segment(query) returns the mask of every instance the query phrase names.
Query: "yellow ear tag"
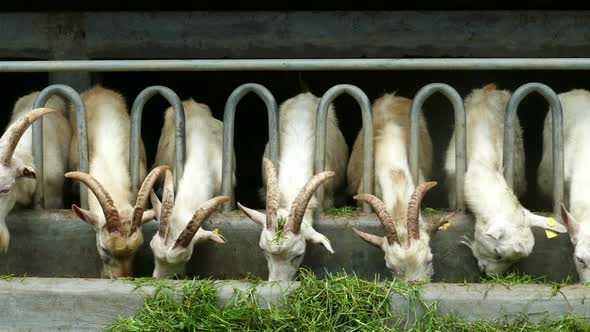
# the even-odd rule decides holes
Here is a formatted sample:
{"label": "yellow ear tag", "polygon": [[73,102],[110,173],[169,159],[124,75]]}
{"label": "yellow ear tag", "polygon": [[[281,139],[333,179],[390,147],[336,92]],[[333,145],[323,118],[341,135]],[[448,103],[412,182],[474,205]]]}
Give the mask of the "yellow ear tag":
{"label": "yellow ear tag", "polygon": [[439,230],[443,230],[443,231],[447,229],[451,226],[451,222],[447,221],[447,222],[439,227]]}
{"label": "yellow ear tag", "polygon": [[216,230],[215,228],[213,232],[218,235],[220,234],[218,229],[216,227]]}
{"label": "yellow ear tag", "polygon": [[545,232],[548,239],[550,239],[554,237],[558,236],[558,233],[552,230],[546,229]]}
{"label": "yellow ear tag", "polygon": [[547,225],[551,227],[554,227],[556,224],[555,218],[554,220],[552,217],[548,217],[546,223],[547,221]]}

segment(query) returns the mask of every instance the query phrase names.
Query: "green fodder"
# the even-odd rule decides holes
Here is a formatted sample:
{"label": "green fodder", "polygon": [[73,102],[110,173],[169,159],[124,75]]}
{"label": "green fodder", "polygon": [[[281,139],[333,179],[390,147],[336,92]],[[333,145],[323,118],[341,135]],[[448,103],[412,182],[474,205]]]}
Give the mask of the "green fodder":
{"label": "green fodder", "polygon": [[[157,287],[156,295],[145,299],[143,307],[132,317],[121,317],[105,331],[401,331],[386,327],[386,322],[395,317],[391,317],[390,296],[393,291],[404,298],[423,302],[420,295],[423,283],[410,283],[402,281],[368,281],[343,273],[328,274],[321,280],[308,270],[302,270],[300,276],[301,286],[292,289],[279,306],[266,307],[258,303],[254,285],[247,291],[237,291],[231,304],[221,307],[217,303],[217,292],[213,280],[181,280],[175,283],[153,280],[132,281],[136,287],[144,285]],[[580,318],[567,316],[534,324],[527,320],[526,316],[511,322],[501,321],[468,321],[455,316],[440,316],[435,304],[428,307],[424,316],[405,330],[415,332],[432,332],[463,331],[467,332],[512,331],[548,332],[553,331],[590,331],[590,324]],[[534,279],[524,276],[508,276],[506,280],[497,279],[496,283],[510,284],[537,283]]]}

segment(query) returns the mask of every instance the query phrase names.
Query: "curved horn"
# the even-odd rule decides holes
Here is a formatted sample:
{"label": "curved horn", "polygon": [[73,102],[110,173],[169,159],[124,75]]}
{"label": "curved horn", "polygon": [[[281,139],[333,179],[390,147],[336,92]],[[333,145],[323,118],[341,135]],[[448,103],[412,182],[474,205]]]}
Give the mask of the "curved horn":
{"label": "curved horn", "polygon": [[225,203],[230,200],[230,196],[218,196],[209,200],[200,207],[195,213],[183,232],[179,235],[173,247],[176,248],[180,246],[184,247],[188,247],[198,230],[206,219],[220,207]]}
{"label": "curved horn", "polygon": [[416,240],[420,239],[419,224],[419,214],[421,202],[425,194],[432,188],[437,185],[437,182],[433,181],[431,182],[426,182],[419,185],[415,190],[411,197],[410,201],[408,205],[407,216],[407,222],[408,238]]}
{"label": "curved horn", "polygon": [[121,232],[120,217],[112,199],[108,193],[100,183],[92,176],[86,173],[76,171],[72,172],[69,172],[64,175],[66,178],[78,180],[85,184],[94,194],[102,208],[105,217],[107,230],[110,232]]}
{"label": "curved horn", "polygon": [[266,227],[276,229],[278,226],[277,216],[278,204],[278,194],[277,177],[275,169],[273,163],[268,158],[264,158],[263,162],[263,166],[265,174],[266,180],[266,217],[267,221],[266,223]]}
{"label": "curved horn", "polygon": [[166,242],[169,226],[169,222],[172,215],[173,208],[174,204],[174,182],[171,170],[166,170],[165,181],[163,190],[163,194],[160,212],[158,234],[164,241],[165,244]]}
{"label": "curved horn", "polygon": [[46,114],[53,112],[57,112],[57,110],[48,108],[36,108],[31,111],[10,125],[0,139],[0,163],[9,164],[15,149],[20,139],[29,126],[38,118]]}
{"label": "curved horn", "polygon": [[389,244],[392,245],[396,242],[401,245],[395,226],[393,218],[382,201],[377,197],[373,195],[369,194],[360,194],[353,197],[356,200],[363,201],[369,204],[375,212],[384,229],[384,232]]}
{"label": "curved horn", "polygon": [[168,165],[162,165],[155,168],[147,175],[142,184],[138,192],[135,206],[133,212],[131,228],[130,227],[129,235],[133,234],[137,229],[139,229],[142,223],[143,212],[144,212],[148,199],[150,193],[155,183],[160,176],[166,171],[170,172]]}
{"label": "curved horn", "polygon": [[288,222],[285,226],[285,231],[290,231],[297,235],[300,230],[302,221],[308,204],[313,194],[317,188],[327,180],[336,174],[332,171],[326,171],[317,174],[310,179],[301,190],[293,202],[288,217]]}

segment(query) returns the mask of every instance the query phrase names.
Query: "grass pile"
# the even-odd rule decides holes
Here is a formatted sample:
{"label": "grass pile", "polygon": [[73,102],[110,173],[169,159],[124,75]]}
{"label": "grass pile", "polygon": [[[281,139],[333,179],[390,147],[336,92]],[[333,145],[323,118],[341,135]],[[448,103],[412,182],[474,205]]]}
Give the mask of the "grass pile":
{"label": "grass pile", "polygon": [[[302,270],[299,279],[301,286],[290,291],[282,306],[264,307],[258,305],[253,289],[236,293],[235,301],[223,307],[217,305],[217,295],[213,280],[185,280],[175,283],[147,279],[136,282],[136,286],[149,285],[157,285],[158,290],[154,297],[146,299],[143,307],[132,317],[118,319],[116,323],[106,329],[106,331],[399,331],[386,327],[386,322],[397,317],[391,317],[390,304],[390,293],[395,292],[408,299],[420,301],[421,283],[408,283],[401,281],[368,281],[343,273],[329,274],[321,280],[308,270]],[[405,330],[416,332],[477,331],[590,331],[590,325],[579,318],[568,317],[536,324],[529,323],[524,316],[520,321],[509,323],[502,321],[485,322],[481,321],[469,322],[457,317],[438,315],[436,307],[431,305],[421,320]],[[515,279],[510,282],[518,282],[531,283],[528,279]]]}

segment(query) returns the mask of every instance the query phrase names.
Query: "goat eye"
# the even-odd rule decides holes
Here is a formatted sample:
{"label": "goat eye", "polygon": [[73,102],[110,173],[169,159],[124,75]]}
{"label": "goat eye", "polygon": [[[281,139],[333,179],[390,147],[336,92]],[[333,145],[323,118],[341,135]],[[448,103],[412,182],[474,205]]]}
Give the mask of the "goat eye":
{"label": "goat eye", "polygon": [[502,255],[499,253],[498,249],[494,249],[495,251],[495,258],[498,260],[502,259]]}
{"label": "goat eye", "polygon": [[586,264],[583,259],[582,259],[578,257],[576,257],[576,258],[579,264],[580,263],[583,267],[584,268],[586,268]]}

